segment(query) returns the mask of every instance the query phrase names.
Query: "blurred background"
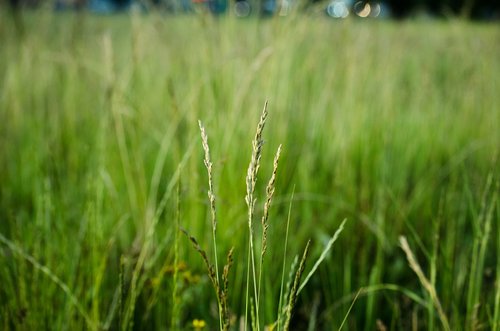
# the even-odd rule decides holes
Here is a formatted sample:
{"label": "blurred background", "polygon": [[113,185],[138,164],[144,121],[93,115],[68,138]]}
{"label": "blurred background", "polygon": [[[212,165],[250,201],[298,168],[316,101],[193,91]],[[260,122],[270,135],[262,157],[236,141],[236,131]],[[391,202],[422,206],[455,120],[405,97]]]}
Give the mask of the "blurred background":
{"label": "blurred background", "polygon": [[[436,330],[500,330],[500,59],[499,0],[436,1],[256,0],[10,0],[0,3],[0,330],[215,330],[220,325],[216,298],[202,258],[179,230],[180,226],[196,237],[212,263],[218,260],[221,271],[230,247],[234,247],[234,264],[229,274],[229,301],[232,330],[248,330],[248,226],[245,181],[256,127],[266,99],[270,105],[256,190],[255,237],[257,245],[263,236],[260,220],[277,147],[283,145],[269,218],[266,255],[263,259],[259,327],[271,329],[281,311],[281,286],[294,276],[292,261],[303,252],[307,240],[313,240],[304,273],[308,273],[344,219],[346,227],[296,301],[291,330]],[[211,207],[207,197],[208,184],[198,120],[205,125],[211,152],[218,221],[215,244],[211,236]],[[400,236],[405,236],[428,283],[415,273],[401,247]]]}
{"label": "blurred background", "polygon": [[376,1],[332,0],[325,1],[317,0],[304,1],[300,0],[6,0],[12,9],[47,7],[51,7],[57,10],[87,10],[98,13],[112,13],[134,9],[142,11],[149,11],[153,10],[171,13],[188,12],[194,11],[196,7],[204,6],[214,14],[222,14],[232,10],[235,15],[243,17],[252,14],[268,16],[276,14],[287,15],[292,8],[298,6],[305,11],[320,7],[326,15],[336,18],[346,18],[350,16],[355,16],[361,18],[386,18],[391,17],[399,19],[410,17],[448,17],[457,16],[479,20],[498,20],[500,16],[500,3],[496,0],[412,0],[404,1],[394,0]]}

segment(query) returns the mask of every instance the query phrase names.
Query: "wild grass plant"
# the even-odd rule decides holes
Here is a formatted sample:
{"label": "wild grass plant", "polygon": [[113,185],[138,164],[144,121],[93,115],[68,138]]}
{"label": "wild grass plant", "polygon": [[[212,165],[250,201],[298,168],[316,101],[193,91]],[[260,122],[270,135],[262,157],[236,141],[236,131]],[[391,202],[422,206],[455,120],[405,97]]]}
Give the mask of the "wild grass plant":
{"label": "wild grass plant", "polygon": [[[459,21],[332,21],[310,15],[264,20],[188,16],[124,15],[101,17],[74,13],[24,12],[22,33],[5,10],[0,15],[0,328],[13,330],[76,329],[218,329],[228,320],[232,329],[271,326],[301,330],[445,329],[459,330],[500,329],[498,155],[500,143],[500,61],[499,30],[493,25]],[[259,172],[273,179],[253,182],[249,159],[253,123],[258,123],[262,101],[269,98],[271,114],[264,138],[256,139],[261,148]],[[211,198],[207,199],[207,169],[200,148],[199,118],[210,130],[211,193],[217,198],[216,231],[213,226]],[[212,273],[228,302],[217,301],[203,260],[177,228],[186,228],[219,271]],[[297,283],[295,276],[309,238],[309,258]],[[348,219],[340,240],[331,236],[344,218]],[[224,270],[229,250],[234,246],[231,269]],[[295,307],[288,322],[286,308],[291,301]],[[282,143],[278,168],[272,161]],[[223,318],[219,314],[224,304],[228,309]],[[310,257],[324,261],[317,266]],[[321,253],[336,242],[331,252]]]}
{"label": "wild grass plant", "polygon": [[[261,297],[261,287],[263,279],[263,261],[267,247],[267,233],[269,226],[269,212],[275,189],[275,182],[281,150],[281,144],[278,148],[274,158],[272,174],[266,187],[266,194],[261,221],[260,251],[256,246],[257,241],[254,237],[256,197],[255,190],[261,160],[263,144],[263,132],[268,114],[267,101],[258,124],[256,133],[252,145],[251,161],[248,168],[246,180],[247,192],[245,199],[248,209],[248,246],[247,269],[245,303],[245,316],[241,324],[245,330],[250,326],[252,330],[260,330],[262,322],[259,316]],[[214,259],[213,265],[209,260],[208,255],[200,246],[197,240],[184,229],[182,230],[192,243],[195,249],[202,257],[217,298],[220,330],[229,330],[231,319],[228,303],[228,294],[229,272],[233,263],[233,248],[230,249],[227,255],[227,262],[221,277],[219,276],[216,233],[217,227],[217,216],[213,180],[212,164],[206,130],[199,120],[203,149],[205,153],[204,163],[208,173],[208,198],[210,206]],[[291,321],[292,313],[296,303],[298,293],[303,289],[338,237],[344,226],[344,221],[322,253],[309,274],[301,285],[301,280],[310,246],[310,241],[308,241],[299,265],[294,277],[292,287],[287,286],[287,291],[283,294],[284,277],[281,281],[280,299],[277,311],[277,320],[271,327],[280,330],[289,330]],[[283,274],[285,273],[286,259],[286,253],[283,258]],[[288,232],[286,232],[284,250],[286,251]],[[248,315],[250,309],[251,321],[249,321]],[[258,251],[258,261],[254,258]],[[252,295],[250,289],[253,285],[253,291]],[[291,268],[292,275],[295,268]]]}

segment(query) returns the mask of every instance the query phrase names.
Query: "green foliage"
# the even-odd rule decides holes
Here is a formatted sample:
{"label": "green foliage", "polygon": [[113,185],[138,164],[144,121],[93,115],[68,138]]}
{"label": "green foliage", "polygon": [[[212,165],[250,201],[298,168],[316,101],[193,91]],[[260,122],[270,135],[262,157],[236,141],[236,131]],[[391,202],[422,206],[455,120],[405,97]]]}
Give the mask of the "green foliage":
{"label": "green foliage", "polygon": [[[265,271],[258,276],[259,320],[269,326],[282,316],[282,306],[296,300],[290,329],[307,329],[311,307],[316,307],[315,329],[371,330],[385,326],[389,329],[438,329],[441,325],[435,302],[436,296],[452,329],[498,328],[500,311],[498,246],[500,113],[500,31],[493,25],[458,22],[334,22],[318,17],[292,17],[263,20],[182,16],[91,16],[69,13],[25,12],[22,35],[6,12],[0,16],[0,327],[15,330],[74,329],[188,329],[195,323],[215,330],[218,325],[218,303],[198,254],[177,231],[179,226],[189,230],[203,248],[213,248],[211,205],[206,198],[206,173],[197,120],[202,120],[210,134],[210,157],[213,164],[213,193],[217,198],[217,250],[205,254],[220,259],[234,246],[233,263],[226,286],[231,324],[236,327],[244,319],[248,242],[248,212],[245,181],[254,130],[264,101],[269,100],[269,114],[260,169],[264,179],[256,181],[254,189],[257,201],[253,219],[263,218],[267,176],[273,173],[273,154],[283,144],[266,235],[266,258],[259,261],[261,246],[255,247],[258,268]],[[293,258],[312,239],[308,260],[325,259],[298,297],[290,298],[281,290],[284,258],[288,275]],[[398,236],[405,236],[432,294],[423,287],[398,245]],[[330,254],[322,255],[341,219],[350,219]],[[306,263],[304,272],[307,276],[314,264]],[[261,242],[262,232],[255,231],[256,242]],[[288,229],[287,217],[290,204],[292,208]],[[287,249],[283,239],[288,232]]]}

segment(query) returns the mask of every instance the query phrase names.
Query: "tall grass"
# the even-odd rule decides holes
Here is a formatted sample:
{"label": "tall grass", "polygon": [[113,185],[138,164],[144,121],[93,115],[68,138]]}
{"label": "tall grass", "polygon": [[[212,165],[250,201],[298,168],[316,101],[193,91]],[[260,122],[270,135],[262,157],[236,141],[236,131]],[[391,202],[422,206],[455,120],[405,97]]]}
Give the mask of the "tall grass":
{"label": "tall grass", "polygon": [[[269,226],[269,212],[275,189],[275,182],[281,150],[280,144],[274,158],[272,174],[266,187],[266,195],[261,222],[260,257],[257,263],[255,257],[258,248],[257,241],[254,236],[254,216],[257,198],[254,193],[261,161],[263,142],[263,132],[268,114],[266,103],[258,124],[256,133],[253,141],[251,159],[246,176],[247,194],[245,198],[248,209],[248,248],[245,305],[245,317],[243,321],[243,329],[247,329],[250,324],[252,330],[260,330],[261,326],[260,310],[261,294],[261,287],[263,279],[263,262],[268,240],[267,233]],[[219,326],[220,330],[229,330],[231,322],[229,314],[228,295],[229,272],[233,263],[233,247],[229,251],[222,276],[219,275],[216,232],[217,228],[216,207],[213,180],[212,164],[206,130],[199,120],[203,149],[205,153],[204,163],[208,173],[208,198],[210,205],[213,251],[214,251],[214,263],[210,262],[208,255],[195,238],[185,230],[181,229],[192,243],[194,248],[201,256],[215,292],[218,304]],[[308,241],[298,269],[295,274],[292,287],[283,294],[284,280],[282,276],[280,291],[280,302],[278,306],[278,317],[273,326],[280,330],[280,322],[284,318],[283,330],[288,331],[290,327],[292,312],[296,304],[297,296],[307,283],[320,265],[343,229],[345,220],[323,251],[304,281],[300,282],[304,269],[311,242]],[[288,237],[288,230],[285,237],[285,244],[283,248],[286,252]],[[289,298],[289,302],[282,306],[282,301],[284,297]],[[286,254],[283,258],[283,275],[285,271]],[[253,286],[253,297],[250,291],[250,286]],[[251,321],[247,317],[250,310]],[[290,272],[293,273],[293,267]]]}
{"label": "tall grass", "polygon": [[[234,245],[233,264],[227,283],[228,316],[233,328],[238,329],[251,302],[246,305],[247,264],[249,208],[244,198],[252,132],[264,100],[269,99],[272,111],[262,148],[261,174],[272,174],[274,153],[283,143],[271,208],[265,211],[265,198],[257,203],[251,219],[260,220],[268,212],[268,228],[252,233],[257,244],[267,237],[267,244],[253,247],[256,282],[250,283],[255,315],[261,329],[274,323],[287,303],[295,301],[289,329],[376,329],[441,329],[444,315],[452,329],[498,328],[499,307],[498,268],[498,152],[500,144],[500,61],[499,31],[495,26],[457,21],[416,22],[333,21],[311,16],[264,20],[181,16],[101,16],[24,12],[22,34],[6,11],[0,12],[0,326],[7,329],[186,329],[202,319],[209,329],[220,327],[217,301],[199,255],[176,231],[178,225],[189,232],[216,262]],[[297,298],[284,298],[287,276],[282,279],[284,259],[288,275],[295,253],[302,252],[309,238],[312,242],[308,255],[324,259]],[[209,128],[213,183],[212,194],[217,197],[217,232],[213,232],[210,200],[206,200],[206,170],[199,147],[199,118]],[[424,286],[397,243],[403,234],[429,286]],[[344,218],[350,219],[331,253],[320,255],[332,242],[332,234]],[[259,179],[252,189],[256,197],[266,197],[267,182]],[[315,267],[311,260],[303,267],[305,276]],[[288,286],[292,290],[298,261]],[[287,212],[293,206],[287,231]],[[282,239],[288,230],[287,249]],[[278,318],[280,329],[286,320]]]}

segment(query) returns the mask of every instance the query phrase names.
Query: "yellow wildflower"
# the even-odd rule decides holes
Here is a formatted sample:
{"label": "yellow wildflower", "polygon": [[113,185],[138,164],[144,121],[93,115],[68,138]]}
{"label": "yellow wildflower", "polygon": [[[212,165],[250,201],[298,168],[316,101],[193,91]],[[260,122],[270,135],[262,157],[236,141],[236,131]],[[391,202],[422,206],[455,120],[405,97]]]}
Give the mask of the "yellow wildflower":
{"label": "yellow wildflower", "polygon": [[193,328],[196,330],[201,330],[206,327],[206,322],[203,320],[194,319],[192,323]]}

